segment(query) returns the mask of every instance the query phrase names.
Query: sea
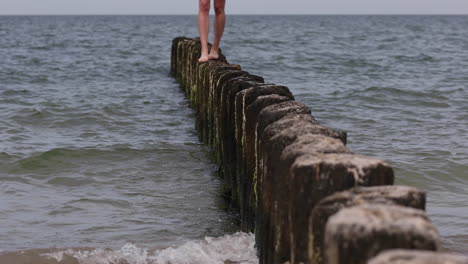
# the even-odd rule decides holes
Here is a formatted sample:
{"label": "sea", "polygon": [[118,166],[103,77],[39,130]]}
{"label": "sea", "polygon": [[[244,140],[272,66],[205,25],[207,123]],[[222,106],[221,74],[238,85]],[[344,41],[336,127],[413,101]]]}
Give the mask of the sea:
{"label": "sea", "polygon": [[[209,148],[200,143],[194,126],[196,113],[192,110],[178,83],[170,75],[170,52],[172,39],[179,36],[197,37],[197,16],[0,16],[0,263],[37,263],[124,264],[257,263],[253,234],[239,232],[238,215],[222,197],[221,183]],[[427,213],[440,232],[445,251],[468,254],[468,16],[264,16],[229,15],[221,47],[229,62],[242,65],[243,70],[264,77],[267,82],[288,86],[298,101],[305,103],[321,123],[348,132],[349,147],[356,153],[382,158],[394,167],[397,184],[414,186],[427,192]]]}

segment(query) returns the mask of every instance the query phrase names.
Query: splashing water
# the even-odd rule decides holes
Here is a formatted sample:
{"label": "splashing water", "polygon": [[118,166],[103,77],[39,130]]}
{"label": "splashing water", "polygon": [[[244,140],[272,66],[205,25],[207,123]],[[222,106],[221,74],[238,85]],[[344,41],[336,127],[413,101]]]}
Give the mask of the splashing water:
{"label": "splashing water", "polygon": [[254,246],[255,242],[253,234],[242,233],[240,232],[232,235],[226,235],[218,238],[208,237],[200,241],[190,241],[176,247],[172,247],[161,250],[151,250],[140,248],[133,244],[126,244],[119,250],[104,249],[100,248],[93,250],[79,250],[69,249],[62,251],[41,254],[41,256],[49,258],[61,263],[69,263],[65,260],[72,258],[80,264],[182,264],[196,264],[200,263],[211,264],[222,264],[226,263],[235,264],[254,264],[258,263]]}

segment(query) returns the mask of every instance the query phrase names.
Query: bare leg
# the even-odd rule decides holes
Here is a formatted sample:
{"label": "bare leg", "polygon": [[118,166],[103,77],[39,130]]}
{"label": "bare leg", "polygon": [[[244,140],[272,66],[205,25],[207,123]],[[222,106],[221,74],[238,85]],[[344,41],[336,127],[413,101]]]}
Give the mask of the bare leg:
{"label": "bare leg", "polygon": [[224,29],[226,21],[225,8],[225,4],[226,0],[215,0],[214,3],[215,13],[214,34],[214,39],[212,47],[209,54],[209,59],[218,59],[219,57],[219,47],[222,36],[224,32]]}
{"label": "bare leg", "polygon": [[198,61],[200,62],[204,62],[208,61],[209,57],[208,56],[208,44],[209,26],[210,20],[209,16],[210,4],[210,0],[199,0],[199,7],[198,22],[201,45],[201,55]]}

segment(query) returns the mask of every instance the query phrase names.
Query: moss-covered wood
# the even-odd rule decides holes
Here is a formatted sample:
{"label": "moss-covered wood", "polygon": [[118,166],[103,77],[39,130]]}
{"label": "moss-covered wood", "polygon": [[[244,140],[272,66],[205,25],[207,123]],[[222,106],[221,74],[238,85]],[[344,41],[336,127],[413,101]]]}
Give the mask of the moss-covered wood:
{"label": "moss-covered wood", "polygon": [[[199,64],[200,44],[198,39],[178,37],[172,43],[170,71],[180,84],[196,114],[195,124],[200,140],[212,148],[214,160],[219,164],[219,173],[223,180],[223,194],[240,213],[241,230],[256,233],[256,243],[261,263],[311,263],[315,253],[324,249],[313,249],[316,244],[312,238],[327,235],[313,229],[312,219],[319,218],[321,227],[325,225],[330,215],[324,214],[314,214],[313,210],[322,199],[337,192],[351,189],[354,194],[349,196],[335,209],[340,210],[354,203],[359,195],[355,193],[358,186],[392,185],[394,180],[393,169],[382,160],[355,154],[347,146],[347,133],[321,124],[312,116],[309,107],[297,101],[287,87],[265,82],[262,77],[250,74],[239,65],[229,64],[222,52],[220,58]],[[396,204],[418,208],[421,204],[420,196],[403,195],[396,189],[389,188],[384,195],[388,201],[394,198]],[[341,243],[352,243],[352,237],[343,236]],[[403,197],[407,203],[397,202],[395,197]],[[370,205],[382,199],[368,199]],[[394,238],[402,243],[406,243],[404,239]],[[431,228],[426,235],[432,234]]]}

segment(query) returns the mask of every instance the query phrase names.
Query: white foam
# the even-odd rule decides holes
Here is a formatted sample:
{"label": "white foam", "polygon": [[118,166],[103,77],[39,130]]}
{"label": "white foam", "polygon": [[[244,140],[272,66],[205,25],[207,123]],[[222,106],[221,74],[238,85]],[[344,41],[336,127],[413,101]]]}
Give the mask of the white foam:
{"label": "white foam", "polygon": [[257,264],[258,262],[254,245],[254,235],[240,232],[232,235],[227,235],[217,238],[208,237],[201,241],[190,241],[178,247],[173,247],[149,253],[148,249],[140,248],[133,244],[127,244],[119,250],[99,249],[88,251],[75,250],[69,249],[67,250],[44,254],[42,255],[56,260],[59,262],[67,255],[76,258],[80,264],[166,264],[223,264],[228,263],[251,264]]}

